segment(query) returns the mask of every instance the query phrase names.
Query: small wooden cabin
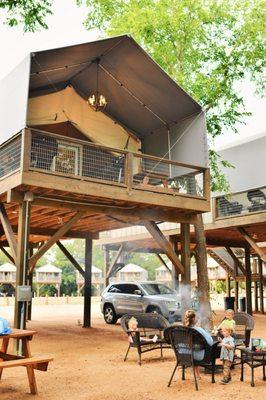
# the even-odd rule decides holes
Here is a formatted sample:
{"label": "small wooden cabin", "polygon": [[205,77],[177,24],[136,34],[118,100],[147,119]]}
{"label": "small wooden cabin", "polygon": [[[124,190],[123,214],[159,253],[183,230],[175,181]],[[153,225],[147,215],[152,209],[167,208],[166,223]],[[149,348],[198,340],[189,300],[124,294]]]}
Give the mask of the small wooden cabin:
{"label": "small wooden cabin", "polygon": [[16,268],[13,264],[9,263],[5,263],[1,265],[0,266],[0,286],[3,285],[9,284],[15,287],[16,283]]}
{"label": "small wooden cabin", "polygon": [[40,293],[40,289],[45,285],[50,284],[48,285],[53,285],[57,290],[57,294],[59,298],[60,296],[60,287],[62,280],[62,270],[51,264],[48,264],[43,266],[36,269],[36,276],[34,280],[36,284],[37,288],[37,296],[39,297]]}
{"label": "small wooden cabin", "polygon": [[135,264],[131,263],[126,265],[117,272],[117,274],[111,278],[111,281],[116,282],[121,282],[143,281],[147,281],[148,279],[148,271],[145,269]]}
{"label": "small wooden cabin", "polygon": [[[92,294],[99,296],[101,293],[104,287],[104,282],[102,270],[92,265],[91,274],[92,285],[94,289],[94,293]],[[76,271],[76,280],[78,292],[78,296],[80,296],[82,291],[84,287],[84,278],[79,271]]]}
{"label": "small wooden cabin", "polygon": [[[54,243],[58,244],[66,256],[78,267],[59,240],[67,238],[86,238],[86,265],[91,272],[91,259],[92,239],[98,238],[99,232],[130,226],[142,221],[151,234],[162,244],[178,271],[184,274],[184,268],[157,225],[158,221],[180,222],[188,225],[194,222],[197,214],[210,210],[208,154],[205,115],[200,105],[163,71],[130,36],[124,35],[94,42],[30,53],[0,84],[0,152],[0,217],[1,221],[0,240],[2,245],[10,247],[11,256],[18,264],[17,285],[25,280],[26,271],[22,272],[22,266],[27,264],[30,277],[38,260]],[[85,273],[85,327],[90,316],[90,273]],[[38,250],[28,258],[22,248],[29,247],[29,243]],[[18,301],[16,315],[22,315],[23,304]],[[19,326],[18,316],[14,325]]]}

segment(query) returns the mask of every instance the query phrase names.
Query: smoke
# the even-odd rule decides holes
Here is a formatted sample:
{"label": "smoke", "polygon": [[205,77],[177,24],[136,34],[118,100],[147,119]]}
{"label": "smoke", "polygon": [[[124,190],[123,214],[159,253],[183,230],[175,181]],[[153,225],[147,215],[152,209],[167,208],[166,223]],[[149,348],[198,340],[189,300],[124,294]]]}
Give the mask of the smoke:
{"label": "smoke", "polygon": [[179,291],[181,303],[181,307],[182,319],[183,320],[185,312],[190,309],[193,309],[196,313],[196,325],[200,326],[206,330],[206,331],[210,331],[212,326],[211,319],[211,311],[209,303],[200,302],[200,293],[197,287],[193,287],[189,284],[184,284],[180,282],[179,285]]}

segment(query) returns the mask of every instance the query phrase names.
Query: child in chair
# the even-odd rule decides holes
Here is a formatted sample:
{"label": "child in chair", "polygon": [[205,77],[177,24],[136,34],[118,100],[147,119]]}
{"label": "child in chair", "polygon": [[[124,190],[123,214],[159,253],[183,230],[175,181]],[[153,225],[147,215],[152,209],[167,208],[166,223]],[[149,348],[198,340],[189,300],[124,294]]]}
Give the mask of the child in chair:
{"label": "child in chair", "polygon": [[222,384],[228,384],[231,379],[231,374],[230,370],[232,363],[234,359],[234,352],[235,344],[234,339],[232,336],[233,330],[229,327],[226,327],[222,328],[222,333],[223,339],[219,337],[221,349],[221,353],[220,358],[223,362],[223,378],[221,381]]}
{"label": "child in chair", "polygon": [[222,329],[225,328],[229,328],[232,330],[232,334],[234,334],[235,330],[236,324],[234,320],[234,310],[230,309],[227,309],[225,312],[225,316],[224,318],[218,327],[217,326],[218,336],[224,337],[222,335]]}
{"label": "child in chair", "polygon": [[[139,331],[138,326],[138,322],[135,317],[131,317],[128,322],[128,330],[130,331],[128,337],[129,343],[133,343],[133,339],[135,335],[136,334],[134,333]],[[141,337],[140,336],[140,341],[143,342],[152,342],[156,343],[158,339],[158,336],[156,335],[155,334],[153,338]]]}

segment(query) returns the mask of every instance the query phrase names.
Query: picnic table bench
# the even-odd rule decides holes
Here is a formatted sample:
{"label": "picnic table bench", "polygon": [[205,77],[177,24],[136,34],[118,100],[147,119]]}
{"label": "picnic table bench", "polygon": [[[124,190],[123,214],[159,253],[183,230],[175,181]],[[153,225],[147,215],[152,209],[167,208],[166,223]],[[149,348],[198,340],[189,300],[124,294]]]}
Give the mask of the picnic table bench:
{"label": "picnic table bench", "polygon": [[[1,380],[3,369],[21,366],[26,367],[27,371],[28,378],[30,390],[31,394],[37,394],[37,387],[34,370],[37,369],[37,370],[46,371],[48,367],[49,362],[53,360],[53,358],[49,356],[45,355],[40,355],[32,356],[29,343],[37,332],[35,331],[27,330],[13,329],[12,333],[5,335],[0,336],[2,340],[2,345],[0,351],[0,380]],[[22,355],[11,354],[7,353],[10,339],[21,340],[22,344]]]}

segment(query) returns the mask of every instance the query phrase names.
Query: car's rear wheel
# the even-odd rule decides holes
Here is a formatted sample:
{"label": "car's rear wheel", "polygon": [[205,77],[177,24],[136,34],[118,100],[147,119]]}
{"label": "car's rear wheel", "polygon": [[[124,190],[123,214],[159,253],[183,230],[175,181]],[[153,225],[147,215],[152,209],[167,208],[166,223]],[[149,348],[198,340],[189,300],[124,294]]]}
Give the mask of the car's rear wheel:
{"label": "car's rear wheel", "polygon": [[104,308],[104,319],[107,324],[114,324],[116,323],[118,318],[116,314],[113,306],[111,305],[106,305]]}
{"label": "car's rear wheel", "polygon": [[155,306],[150,306],[149,308],[148,306],[147,313],[156,313],[162,315],[162,313],[159,307]]}

